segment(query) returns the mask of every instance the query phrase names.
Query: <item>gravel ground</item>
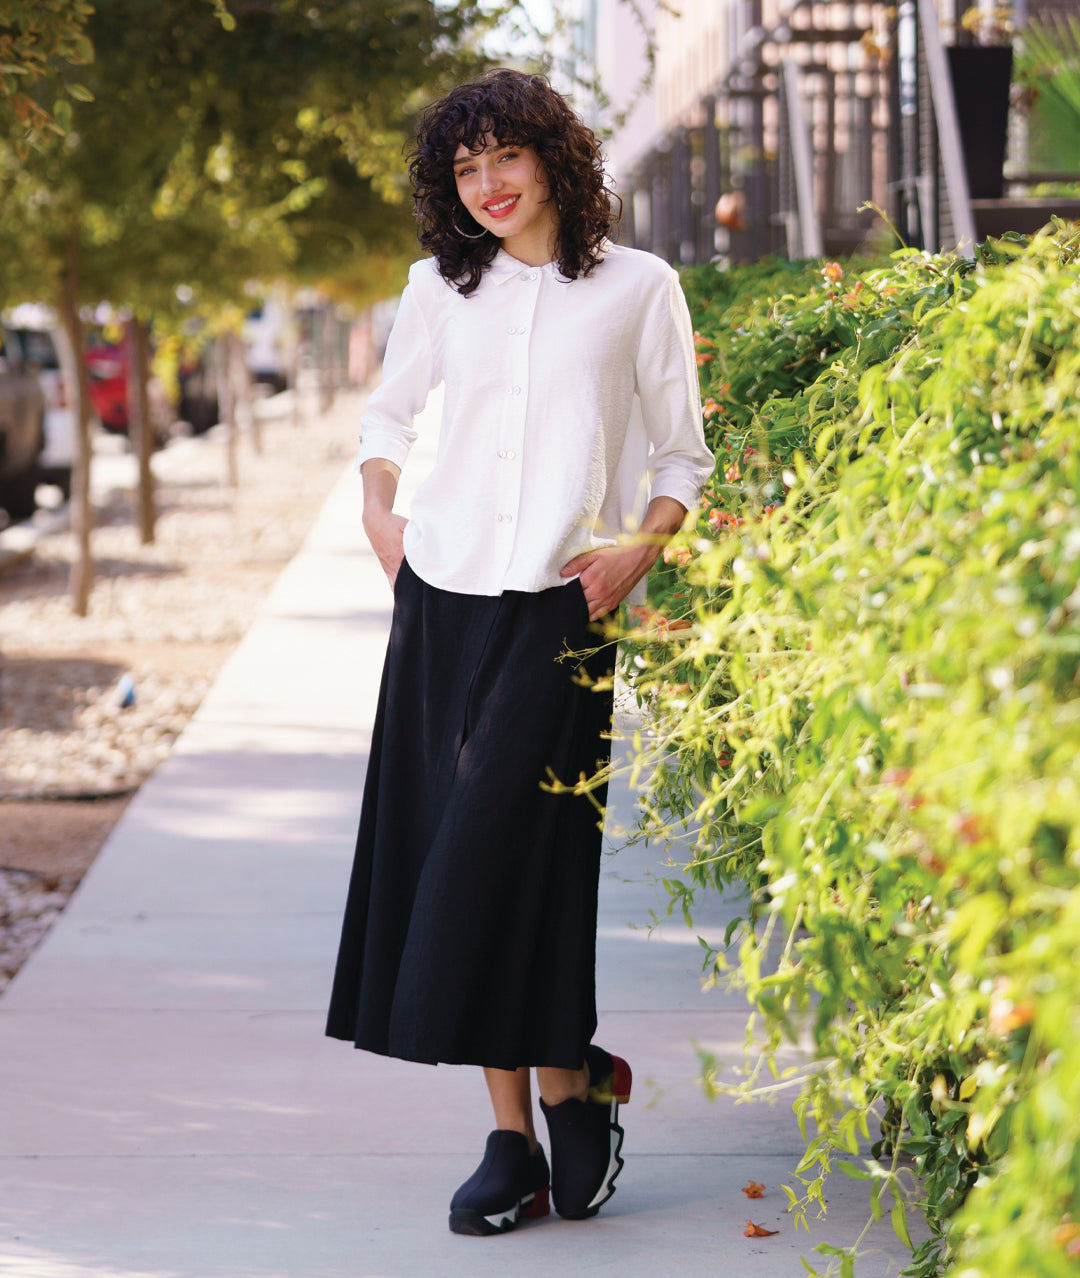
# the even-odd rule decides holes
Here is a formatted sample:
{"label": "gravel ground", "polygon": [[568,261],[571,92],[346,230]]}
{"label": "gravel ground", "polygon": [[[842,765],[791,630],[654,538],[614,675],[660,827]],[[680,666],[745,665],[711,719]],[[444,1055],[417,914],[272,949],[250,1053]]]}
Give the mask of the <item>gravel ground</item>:
{"label": "gravel ground", "polygon": [[98,507],[93,543],[97,574],[88,618],[73,616],[66,592],[74,539],[64,532],[45,538],[32,555],[0,576],[0,991],[48,929],[88,868],[131,795],[167,754],[252,620],[280,571],[298,549],[325,497],[355,452],[360,396],[343,392],[328,415],[320,415],[306,402],[301,424],[294,424],[285,395],[263,405],[262,453],[241,441],[238,490],[227,488],[224,443],[213,435],[177,441],[157,456],[159,515],[155,544],[142,547],[131,519],[130,458],[115,456],[115,441],[103,440],[100,468],[118,481]]}

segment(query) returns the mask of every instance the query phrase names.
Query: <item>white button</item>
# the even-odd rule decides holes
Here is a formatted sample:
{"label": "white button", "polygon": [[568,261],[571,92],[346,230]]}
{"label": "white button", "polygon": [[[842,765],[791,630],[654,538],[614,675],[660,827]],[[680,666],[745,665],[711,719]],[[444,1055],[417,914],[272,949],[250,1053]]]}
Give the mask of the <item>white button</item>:
{"label": "white button", "polygon": [[530,273],[528,278],[531,280],[535,280],[537,277],[537,273],[535,272],[531,272],[533,273]]}
{"label": "white button", "polygon": [[511,514],[507,514],[504,516],[505,522],[510,523],[513,521],[513,517]]}
{"label": "white button", "polygon": [[499,513],[496,517],[497,522],[503,522],[503,515]]}
{"label": "white button", "polygon": [[515,388],[511,386],[506,386],[506,394],[512,394],[515,392]]}
{"label": "white button", "polygon": [[526,326],[520,326],[517,331],[520,334],[524,335],[527,331]]}
{"label": "white button", "polygon": [[527,280],[531,278],[529,272],[522,272],[520,278],[523,280]]}
{"label": "white button", "polygon": [[502,459],[506,458],[507,454],[506,454],[505,450],[499,450],[498,455],[499,458]]}
{"label": "white button", "polygon": [[512,392],[515,396],[521,394],[521,390],[520,386],[515,386],[512,388]]}
{"label": "white button", "polygon": [[515,326],[511,325],[506,329],[509,334],[516,334],[518,330],[517,330]]}
{"label": "white button", "polygon": [[516,453],[512,450],[508,450],[505,454],[506,458],[512,460],[516,457]]}

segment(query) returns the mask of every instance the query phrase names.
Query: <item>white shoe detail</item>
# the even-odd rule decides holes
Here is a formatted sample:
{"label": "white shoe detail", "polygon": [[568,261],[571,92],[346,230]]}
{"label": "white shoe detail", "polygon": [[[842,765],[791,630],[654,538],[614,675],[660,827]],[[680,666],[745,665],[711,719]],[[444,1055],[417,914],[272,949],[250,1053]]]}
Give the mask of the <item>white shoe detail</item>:
{"label": "white shoe detail", "polygon": [[587,1211],[597,1207],[610,1198],[614,1191],[613,1182],[623,1165],[623,1160],[619,1157],[624,1134],[618,1123],[618,1102],[612,1099],[609,1118],[610,1134],[610,1148],[609,1163],[599,1189],[588,1205]]}
{"label": "white shoe detail", "polygon": [[494,1228],[500,1230],[506,1226],[516,1224],[519,1218],[520,1212],[532,1204],[535,1199],[535,1193],[529,1193],[516,1204],[506,1211],[484,1216],[483,1219]]}
{"label": "white shoe detail", "polygon": [[507,1211],[490,1215],[484,1216],[483,1219],[494,1228],[501,1230],[505,1225],[516,1223],[518,1216],[518,1206],[515,1205]]}

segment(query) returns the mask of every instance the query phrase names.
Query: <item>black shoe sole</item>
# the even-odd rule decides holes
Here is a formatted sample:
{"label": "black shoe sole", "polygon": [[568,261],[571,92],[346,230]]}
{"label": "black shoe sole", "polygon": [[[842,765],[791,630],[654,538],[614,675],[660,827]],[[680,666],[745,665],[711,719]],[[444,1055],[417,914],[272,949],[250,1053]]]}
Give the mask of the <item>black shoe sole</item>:
{"label": "black shoe sole", "polygon": [[516,1225],[518,1220],[506,1218],[500,1226],[493,1226],[483,1215],[472,1209],[452,1209],[449,1216],[449,1230],[457,1234],[477,1237],[490,1236],[511,1231]]}
{"label": "black shoe sole", "polygon": [[[469,1236],[490,1236],[508,1232],[516,1227],[521,1219],[531,1217],[535,1212],[531,1210],[537,1201],[537,1194],[530,1194],[513,1208],[502,1214],[503,1218],[499,1224],[493,1224],[489,1218],[472,1208],[452,1208],[449,1215],[449,1228],[451,1232]],[[547,1214],[546,1190],[542,1210],[539,1214]]]}

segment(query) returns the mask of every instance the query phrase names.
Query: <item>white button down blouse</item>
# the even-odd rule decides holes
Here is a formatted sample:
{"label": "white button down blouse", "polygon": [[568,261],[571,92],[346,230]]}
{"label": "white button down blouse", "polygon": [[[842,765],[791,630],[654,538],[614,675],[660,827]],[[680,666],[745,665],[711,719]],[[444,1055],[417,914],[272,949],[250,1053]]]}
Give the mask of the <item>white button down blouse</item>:
{"label": "white button down blouse", "polygon": [[676,272],[659,258],[640,251],[609,244],[592,275],[568,282],[554,265],[528,267],[500,249],[474,294],[465,298],[439,276],[431,258],[413,264],[386,350],[382,382],[367,400],[358,465],[377,456],[402,467],[416,435],[413,421],[433,387],[444,382],[444,409],[435,465],[413,499],[403,544],[412,569],[429,584],[454,592],[495,596],[505,590],[536,591],[566,583],[559,571],[572,557],[615,541],[639,522],[649,499],[664,494],[693,509],[715,461],[704,442],[692,326]]}

